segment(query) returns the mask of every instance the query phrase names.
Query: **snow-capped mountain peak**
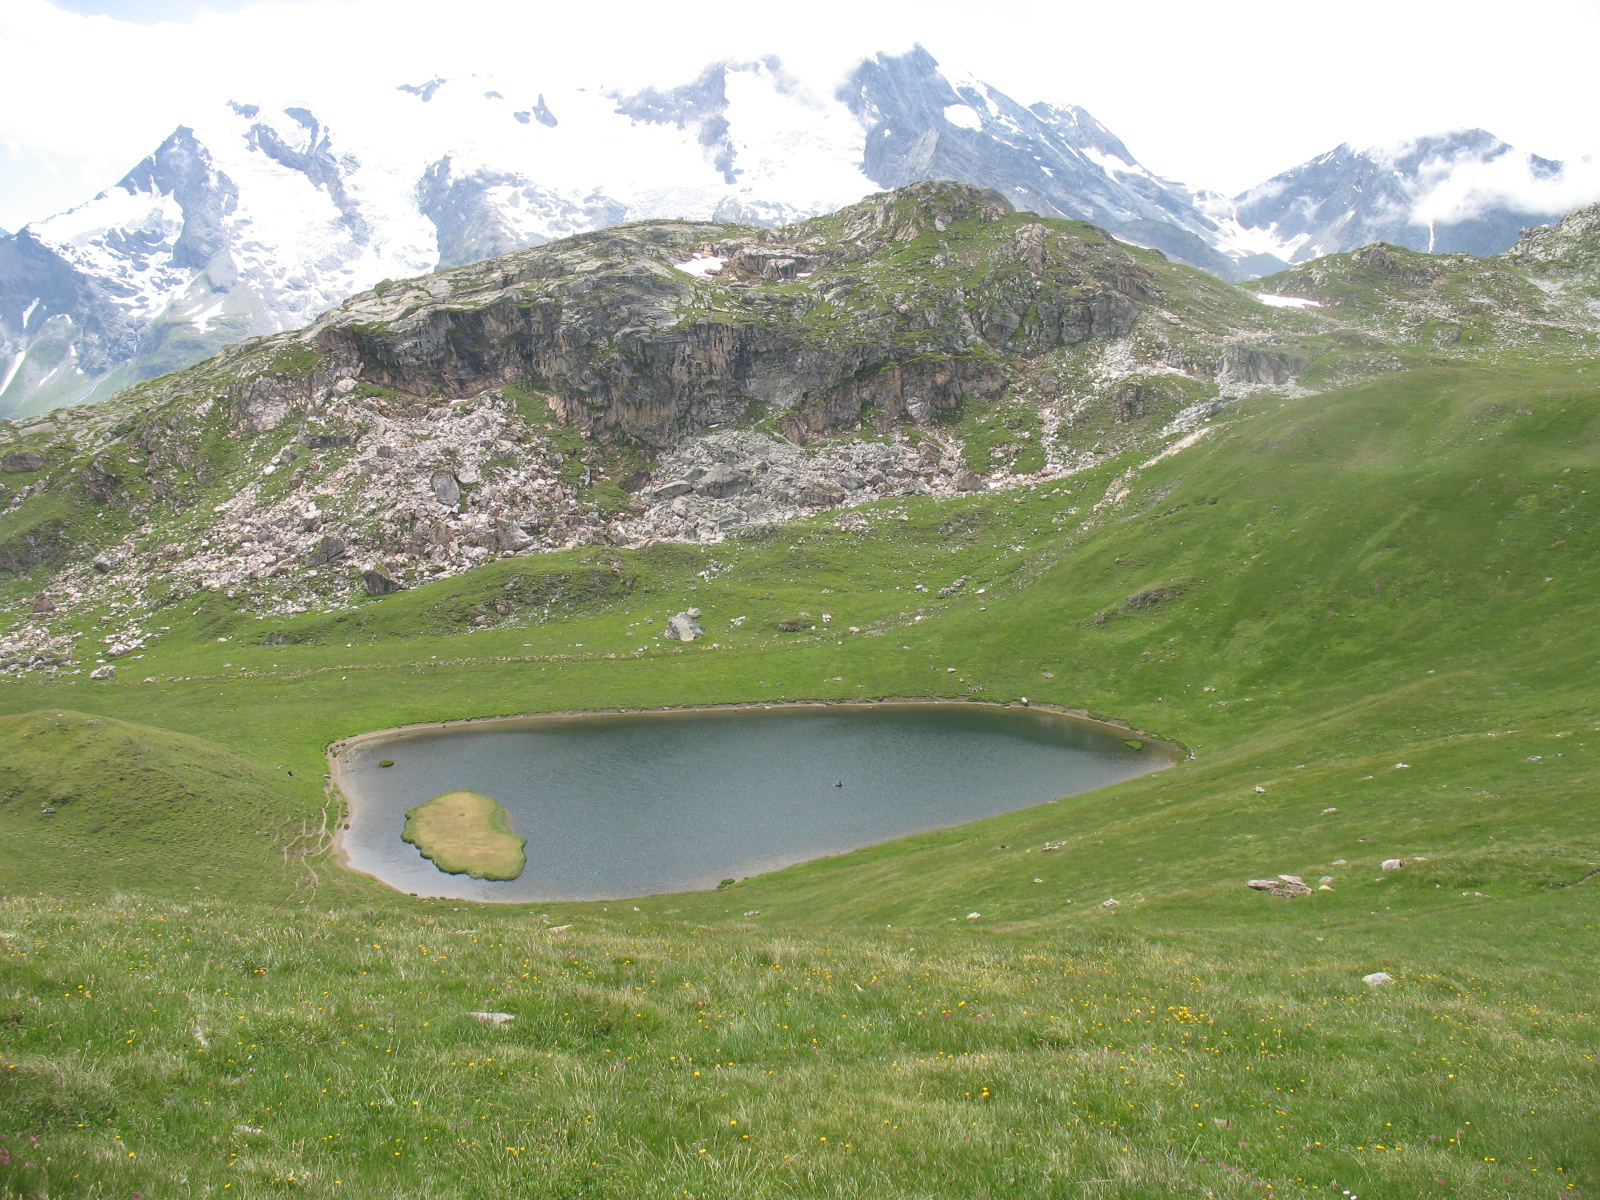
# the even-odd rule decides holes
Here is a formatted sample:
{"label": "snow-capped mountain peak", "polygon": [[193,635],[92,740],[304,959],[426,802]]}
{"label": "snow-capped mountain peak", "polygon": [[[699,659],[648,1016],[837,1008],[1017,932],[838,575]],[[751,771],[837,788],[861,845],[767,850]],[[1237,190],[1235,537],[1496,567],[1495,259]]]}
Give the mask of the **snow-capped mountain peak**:
{"label": "snow-capped mountain peak", "polygon": [[103,396],[129,382],[185,365],[246,336],[303,325],[342,299],[386,279],[414,276],[634,219],[666,218],[776,225],[840,208],[878,190],[941,178],[997,189],[1018,209],[1092,222],[1120,238],[1236,280],[1379,239],[1423,249],[1493,252],[1511,246],[1522,229],[1600,196],[1594,163],[1571,168],[1518,151],[1477,129],[1380,148],[1339,147],[1232,199],[1194,191],[1149,171],[1110,130],[1078,106],[1020,102],[975,76],[946,70],[922,48],[861,61],[841,79],[800,79],[775,57],[712,63],[676,84],[590,85],[475,75],[417,77],[360,97],[232,98],[177,129],[151,156],[90,202],[0,239],[0,416]]}
{"label": "snow-capped mountain peak", "polygon": [[86,204],[0,241],[0,353],[11,388],[0,393],[0,414],[99,396],[133,379],[182,365],[241,337],[303,324],[339,300],[382,280],[457,265],[625,220],[668,217],[775,225],[839,208],[873,191],[930,178],[957,178],[998,188],[1018,207],[1096,222],[1123,236],[1219,271],[1230,267],[1208,244],[1210,220],[1191,206],[1186,192],[1146,171],[1111,133],[1080,108],[1021,104],[979,79],[946,75],[922,49],[863,61],[841,84],[799,80],[776,57],[715,63],[675,86],[541,86],[484,76],[409,80],[358,101],[234,97],[179,129],[123,180]]}

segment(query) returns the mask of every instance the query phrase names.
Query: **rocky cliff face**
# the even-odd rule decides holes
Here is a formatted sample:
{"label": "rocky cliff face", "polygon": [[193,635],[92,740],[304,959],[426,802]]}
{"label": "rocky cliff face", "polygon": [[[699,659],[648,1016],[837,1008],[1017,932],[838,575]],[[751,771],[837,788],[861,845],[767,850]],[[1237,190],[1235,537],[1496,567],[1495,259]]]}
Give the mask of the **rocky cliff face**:
{"label": "rocky cliff face", "polygon": [[252,612],[290,612],[341,605],[515,554],[582,545],[636,545],[664,538],[711,542],[815,512],[901,495],[980,490],[1066,474],[1129,447],[1187,431],[1228,398],[1262,386],[1289,387],[1306,356],[1279,339],[1272,311],[1226,284],[1119,243],[1097,228],[1017,213],[996,192],[959,184],[919,184],[783,229],[656,221],[586,234],[456,270],[385,285],[352,299],[303,330],[245,343],[187,371],[135,386],[113,401],[0,425],[0,600],[22,615],[0,657],[31,669],[78,669],[67,630],[95,605],[110,613],[101,648],[115,657],[136,652],[160,606],[206,592]]}
{"label": "rocky cliff face", "polygon": [[1086,228],[1071,239],[1052,234],[1041,222],[1018,221],[1001,195],[983,189],[926,183],[831,217],[770,231],[690,224],[659,224],[590,234],[435,279],[402,284],[339,308],[312,326],[306,336],[336,370],[359,370],[362,380],[410,395],[468,395],[523,381],[549,395],[562,422],[592,433],[617,434],[662,447],[761,407],[792,438],[801,440],[858,422],[866,414],[885,430],[906,419],[925,422],[969,397],[995,394],[1004,384],[1004,357],[1032,358],[1059,346],[1126,336],[1155,287],[1152,273],[1103,232]]}
{"label": "rocky cliff face", "polygon": [[1555,224],[1529,229],[1506,256],[1507,261],[1549,277],[1560,287],[1572,287],[1593,297],[1600,296],[1600,204],[1593,204],[1573,211]]}

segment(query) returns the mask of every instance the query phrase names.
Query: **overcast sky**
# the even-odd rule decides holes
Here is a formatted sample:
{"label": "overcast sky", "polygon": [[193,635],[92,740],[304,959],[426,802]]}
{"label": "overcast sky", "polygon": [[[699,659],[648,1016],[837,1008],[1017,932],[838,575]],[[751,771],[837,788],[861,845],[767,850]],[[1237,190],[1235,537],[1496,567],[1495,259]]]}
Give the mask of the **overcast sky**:
{"label": "overcast sky", "polygon": [[526,78],[531,89],[580,77],[591,85],[683,82],[714,58],[777,54],[811,80],[842,73],[854,57],[922,42],[950,72],[971,72],[1025,103],[1041,100],[1086,106],[1156,173],[1231,194],[1343,142],[1384,143],[1456,127],[1481,126],[1523,149],[1556,159],[1600,155],[1591,63],[1600,41],[1600,0],[1453,1],[1351,0],[1339,5],[1296,5],[1277,0],[1152,0],[1139,4],[1018,1],[984,9],[968,0],[819,0],[761,6],[742,0],[684,3],[572,0],[0,0],[0,226],[12,228],[81,202],[114,181],[189,115],[228,99],[286,103],[472,71]]}

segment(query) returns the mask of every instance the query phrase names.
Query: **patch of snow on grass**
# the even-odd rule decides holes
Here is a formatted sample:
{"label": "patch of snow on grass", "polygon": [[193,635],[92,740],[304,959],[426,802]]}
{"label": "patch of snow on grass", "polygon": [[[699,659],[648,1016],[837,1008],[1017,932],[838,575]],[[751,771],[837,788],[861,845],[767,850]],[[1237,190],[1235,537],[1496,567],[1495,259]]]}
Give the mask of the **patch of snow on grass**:
{"label": "patch of snow on grass", "polygon": [[1255,298],[1260,302],[1267,306],[1283,308],[1295,308],[1322,307],[1321,302],[1299,297],[1285,296],[1266,294],[1258,294]]}

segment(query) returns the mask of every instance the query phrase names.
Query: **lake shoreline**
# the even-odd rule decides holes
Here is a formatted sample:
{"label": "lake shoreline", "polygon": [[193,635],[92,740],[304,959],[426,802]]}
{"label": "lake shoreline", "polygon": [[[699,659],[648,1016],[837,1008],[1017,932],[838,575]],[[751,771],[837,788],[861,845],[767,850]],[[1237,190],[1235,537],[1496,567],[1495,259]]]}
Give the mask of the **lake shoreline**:
{"label": "lake shoreline", "polygon": [[[804,700],[756,701],[668,706],[556,710],[534,713],[464,718],[418,723],[353,735],[329,743],[324,753],[332,766],[343,753],[374,743],[408,736],[421,732],[435,732],[533,721],[591,717],[750,711],[801,708],[849,708],[872,709],[893,706],[961,706],[1046,712],[1077,723],[1095,727],[1142,742],[1146,749],[1161,749],[1174,756],[1176,762],[1194,755],[1179,742],[1153,735],[1116,720],[1092,717],[1087,710],[1045,703],[930,697],[882,697],[862,700]],[[337,770],[329,773],[337,781]]]}
{"label": "lake shoreline", "polygon": [[[328,743],[325,753],[329,767],[328,788],[344,805],[340,817],[334,824],[331,854],[337,866],[354,874],[365,876],[391,891],[421,899],[438,898],[408,891],[377,873],[353,865],[345,840],[346,831],[352,821],[356,798],[345,782],[352,752],[428,733],[491,729],[498,726],[523,726],[538,722],[589,718],[794,710],[880,710],[892,708],[936,707],[1047,713],[1066,722],[1091,728],[1125,742],[1140,741],[1140,753],[1162,761],[1141,774],[1167,769],[1194,755],[1187,747],[1176,741],[1151,735],[1124,722],[1092,717],[1087,711],[1058,704],[933,697],[880,697],[861,700],[803,700],[759,701],[643,707],[556,710],[534,713],[463,718],[410,724],[350,736]],[[555,900],[481,899],[462,899],[463,903],[534,904],[559,902]]]}

